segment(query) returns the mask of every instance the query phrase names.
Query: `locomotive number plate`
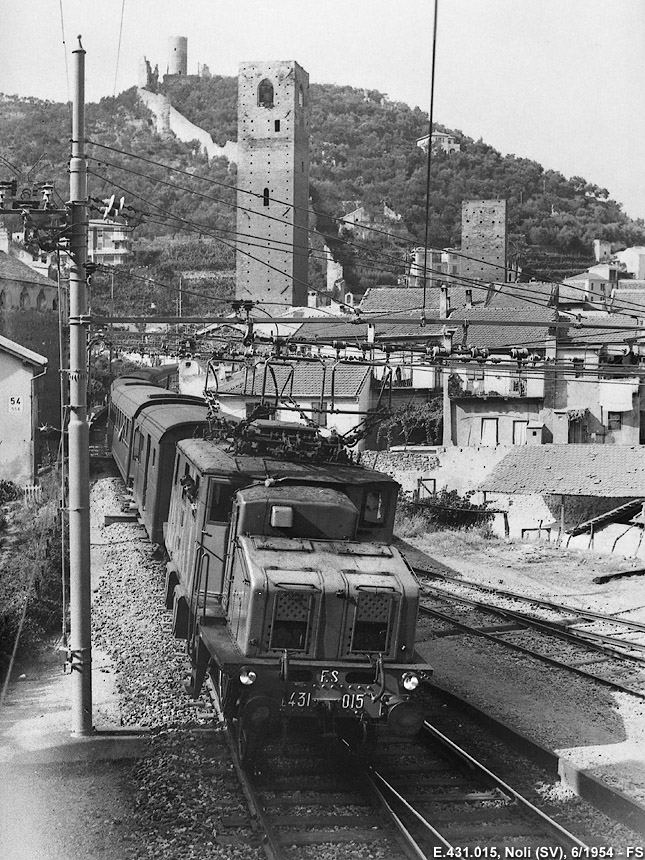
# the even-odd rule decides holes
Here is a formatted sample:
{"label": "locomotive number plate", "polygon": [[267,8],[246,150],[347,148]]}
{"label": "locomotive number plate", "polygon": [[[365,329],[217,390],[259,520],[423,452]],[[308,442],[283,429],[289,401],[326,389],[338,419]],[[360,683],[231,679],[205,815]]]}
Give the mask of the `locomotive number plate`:
{"label": "locomotive number plate", "polygon": [[290,694],[288,699],[283,700],[283,705],[291,707],[302,708],[310,707],[311,705],[312,697],[311,692],[299,691],[301,692],[295,691]]}
{"label": "locomotive number plate", "polygon": [[343,709],[356,710],[363,708],[364,700],[364,694],[345,693],[341,699],[341,706]]}

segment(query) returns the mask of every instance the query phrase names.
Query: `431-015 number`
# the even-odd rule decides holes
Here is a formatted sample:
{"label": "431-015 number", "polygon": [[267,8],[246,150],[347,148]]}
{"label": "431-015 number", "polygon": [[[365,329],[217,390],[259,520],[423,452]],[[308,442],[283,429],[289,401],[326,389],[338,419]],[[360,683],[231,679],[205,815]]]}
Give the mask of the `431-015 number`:
{"label": "431-015 number", "polygon": [[[285,704],[291,707],[302,708],[310,707],[312,703],[312,696],[311,692],[299,691],[293,691],[290,695]],[[362,709],[364,702],[364,694],[357,694],[347,693],[342,696],[340,702],[342,708],[351,710]]]}

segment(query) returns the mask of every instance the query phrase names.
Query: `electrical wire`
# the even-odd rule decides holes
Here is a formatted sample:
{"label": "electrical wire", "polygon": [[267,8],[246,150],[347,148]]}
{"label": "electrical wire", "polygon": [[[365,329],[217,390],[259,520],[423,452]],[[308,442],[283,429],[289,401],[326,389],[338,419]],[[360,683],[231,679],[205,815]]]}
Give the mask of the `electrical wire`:
{"label": "electrical wire", "polygon": [[[225,243],[220,237],[213,233],[207,232],[205,225],[202,225],[197,222],[193,222],[162,210],[167,218],[176,220],[185,226],[188,225],[193,231],[197,232],[201,235],[207,235],[215,239],[219,239]],[[481,282],[462,276],[454,275],[450,275],[451,281],[454,285],[455,280],[458,284],[463,284],[473,289],[489,292],[489,287],[481,284]],[[544,307],[544,301],[536,301],[524,296],[518,296],[518,298],[522,298],[525,302],[534,304],[541,307]],[[247,244],[248,247],[257,247],[266,248],[262,245],[258,246],[253,243],[241,243],[237,242],[236,246],[228,245],[233,250],[239,247],[240,244]],[[141,177],[156,181],[144,174],[127,168],[122,168],[125,170]],[[196,193],[198,192],[193,192],[189,189],[178,186],[174,183],[169,183],[172,187],[179,188],[190,193]],[[90,171],[91,173],[104,181],[110,181],[108,178],[93,172],[95,171]],[[522,285],[519,291],[522,292],[526,291],[531,292],[531,287]],[[435,269],[428,269],[431,273],[443,276],[443,273]],[[310,285],[308,288],[327,296],[328,294],[322,291],[318,291]],[[638,305],[634,305],[636,313],[642,312],[642,308]],[[249,254],[250,257],[264,264],[266,262]],[[285,253],[295,254],[295,251],[292,246],[290,251],[285,251]],[[145,199],[131,191],[129,193],[141,199]],[[120,185],[117,186],[128,193],[128,189]],[[226,231],[238,236],[241,235],[234,231]],[[199,196],[207,197],[205,199],[214,199],[206,195],[200,194]],[[618,306],[615,310],[624,310],[627,309]],[[286,244],[278,241],[275,244]],[[272,248],[273,251],[278,251],[280,249]],[[426,307],[424,302],[424,307],[418,309],[422,310]],[[289,275],[285,272],[281,272],[286,276]],[[384,270],[380,266],[379,271]],[[573,288],[569,287],[569,289],[576,289],[578,288]],[[104,162],[96,162],[102,164]],[[157,204],[149,204],[155,206]],[[390,313],[386,311],[382,313]],[[117,169],[120,166],[116,165]],[[262,215],[264,213],[258,213]]]}
{"label": "electrical wire", "polygon": [[[326,295],[323,291],[317,289],[311,286],[307,283],[261,259],[248,252],[244,251],[238,249],[241,254],[261,264],[296,283],[303,286],[308,290],[321,294]],[[141,200],[147,205],[151,206],[164,212],[163,208],[119,184],[112,183],[118,188]],[[236,246],[220,237],[213,235],[212,237],[231,249],[235,250]],[[181,223],[194,227],[192,222],[179,216],[172,216]],[[347,308],[351,311],[355,312],[354,306],[338,301],[338,304]],[[94,175],[101,179],[105,178],[100,175],[88,170],[88,174]]]}
{"label": "electrical wire", "polygon": [[[178,190],[193,194],[204,199],[216,202],[222,203],[235,209],[251,213],[257,216],[266,218],[277,221],[282,225],[289,222],[285,222],[283,218],[277,218],[261,211],[250,210],[235,203],[218,198],[213,197],[183,186],[155,177],[154,178],[140,172],[124,166],[88,157],[88,159],[102,165],[106,165],[115,169],[121,169],[139,177],[163,184]],[[258,199],[262,196],[254,192],[250,192],[206,177],[200,177],[190,172],[154,161],[141,156],[91,141],[90,143],[133,158],[138,159],[158,167],[163,167],[200,181],[210,182],[228,189],[248,194]],[[584,288],[562,282],[548,281],[558,286],[563,286],[571,292],[579,292],[584,296],[587,294]],[[480,289],[488,289],[481,282],[474,279],[465,278],[464,276],[457,276],[460,282],[464,283],[468,282],[473,288]],[[452,249],[442,249],[458,257],[472,261],[479,262],[488,262]],[[372,249],[355,243],[340,239],[339,241],[343,244],[359,250],[366,250],[372,252]],[[274,202],[287,206],[290,209],[294,209],[301,208],[274,198],[269,198]],[[394,266],[399,269],[404,265],[398,258],[389,258]],[[633,306],[634,313],[642,312],[642,307],[634,303]],[[446,277],[444,273],[430,268],[429,272]],[[500,264],[491,264],[498,268],[503,269],[506,273],[507,267]],[[244,236],[247,234],[241,234],[236,231],[226,231],[238,236]],[[109,182],[110,180],[97,174],[96,175],[104,181]],[[183,221],[179,216],[170,215],[169,217]],[[425,305],[425,285],[426,279],[424,276],[424,307]],[[450,275],[448,279],[452,282],[456,276]],[[308,228],[307,232],[312,233],[316,233],[316,231]],[[522,288],[529,291],[531,288],[527,286]],[[307,209],[306,211],[311,213],[316,211]],[[391,234],[385,234],[391,237]],[[383,258],[382,254],[379,258]],[[381,272],[383,268],[381,265]]]}
{"label": "electrical wire", "polygon": [[62,43],[64,56],[66,80],[67,100],[67,104],[71,106],[69,71],[65,35],[63,9],[63,0],[59,0],[60,21],[61,25]]}
{"label": "electrical wire", "polygon": [[435,68],[436,57],[437,35],[438,0],[434,0],[433,36],[432,43],[431,77],[429,119],[428,125],[429,129],[428,141],[427,160],[426,190],[425,211],[424,257],[423,268],[423,306],[425,309],[426,303],[427,263],[427,255],[429,240],[430,200],[431,176],[431,162],[434,100]]}
{"label": "electrical wire", "polygon": [[113,93],[113,97],[117,96],[116,95],[117,80],[120,57],[122,36],[125,4],[125,0],[122,0],[118,42],[116,61],[114,84]]}

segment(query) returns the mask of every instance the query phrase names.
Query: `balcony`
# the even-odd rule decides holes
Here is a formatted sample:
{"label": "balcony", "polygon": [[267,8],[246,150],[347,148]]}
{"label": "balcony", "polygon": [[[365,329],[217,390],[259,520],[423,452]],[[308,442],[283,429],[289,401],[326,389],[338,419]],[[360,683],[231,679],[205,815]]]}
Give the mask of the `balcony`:
{"label": "balcony", "polygon": [[544,399],[544,382],[543,378],[515,379],[500,378],[499,380],[468,380],[464,383],[460,384],[451,383],[449,392],[451,399]]}

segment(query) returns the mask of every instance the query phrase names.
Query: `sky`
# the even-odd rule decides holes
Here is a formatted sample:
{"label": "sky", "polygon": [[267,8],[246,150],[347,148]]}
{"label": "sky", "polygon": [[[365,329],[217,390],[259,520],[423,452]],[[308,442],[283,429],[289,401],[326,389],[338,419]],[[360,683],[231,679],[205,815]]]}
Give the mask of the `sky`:
{"label": "sky", "polygon": [[[438,0],[434,120],[516,156],[530,158],[569,177],[576,174],[608,190],[632,218],[645,218],[645,0]],[[144,55],[164,73],[170,36],[187,36],[189,73],[196,73],[198,63],[208,65],[212,74],[236,75],[240,62],[252,60],[297,60],[309,73],[310,81],[377,89],[392,99],[428,110],[430,105],[434,0],[181,0],[0,0],[3,37],[0,58],[0,92],[67,102],[72,71],[72,53],[80,33],[86,55],[86,99],[93,102],[137,84],[140,61]]]}

